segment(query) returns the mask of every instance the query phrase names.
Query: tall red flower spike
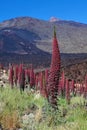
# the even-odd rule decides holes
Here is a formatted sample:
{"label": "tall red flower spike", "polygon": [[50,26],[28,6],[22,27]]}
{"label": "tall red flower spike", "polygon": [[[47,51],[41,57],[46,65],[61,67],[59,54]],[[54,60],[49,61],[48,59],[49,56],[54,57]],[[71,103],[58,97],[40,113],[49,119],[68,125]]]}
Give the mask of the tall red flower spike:
{"label": "tall red flower spike", "polygon": [[35,88],[37,91],[38,81],[38,77],[36,73],[35,74]]}
{"label": "tall red flower spike", "polygon": [[13,87],[13,80],[14,72],[13,67],[14,66],[10,65],[9,72],[9,82],[11,86],[12,89]]}
{"label": "tall red flower spike", "polygon": [[24,91],[25,83],[25,71],[22,64],[20,64],[19,69],[18,79],[19,83],[20,90],[21,92]]}
{"label": "tall red flower spike", "polygon": [[40,78],[40,93],[42,93],[43,87],[43,72],[40,72],[39,77],[40,75],[39,80]]}
{"label": "tall red flower spike", "polygon": [[22,63],[21,65],[20,63],[18,70],[18,81],[19,85],[21,81],[21,75],[23,67]]}
{"label": "tall red flower spike", "polygon": [[39,81],[40,89],[40,93],[43,97],[47,98],[47,93],[45,81],[45,73],[44,72],[40,72],[39,75]]}
{"label": "tall red flower spike", "polygon": [[73,95],[74,93],[74,79],[72,79],[71,84],[71,88]]}
{"label": "tall red flower spike", "polygon": [[58,89],[59,80],[60,72],[60,53],[58,45],[58,42],[56,36],[55,27],[54,30],[54,36],[52,46],[53,46],[52,51],[52,55],[51,64],[50,71],[48,79],[48,91],[47,89],[48,93],[48,100],[51,105],[53,108],[57,107],[57,103]]}
{"label": "tall red flower spike", "polygon": [[47,84],[48,80],[48,74],[49,70],[47,68],[45,71],[45,84]]}
{"label": "tall red flower spike", "polygon": [[19,70],[18,65],[15,65],[14,68],[14,82],[17,87],[18,74],[18,68]]}
{"label": "tall red flower spike", "polygon": [[30,70],[29,69],[25,69],[25,75],[26,83],[28,84],[30,81]]}
{"label": "tall red flower spike", "polygon": [[87,75],[86,73],[85,79],[85,83],[84,94],[85,99],[87,96]]}
{"label": "tall red flower spike", "polygon": [[66,100],[69,105],[70,103],[70,91],[69,82],[67,78],[66,81]]}
{"label": "tall red flower spike", "polygon": [[34,87],[35,85],[35,80],[34,71],[32,66],[31,64],[30,76],[30,87]]}

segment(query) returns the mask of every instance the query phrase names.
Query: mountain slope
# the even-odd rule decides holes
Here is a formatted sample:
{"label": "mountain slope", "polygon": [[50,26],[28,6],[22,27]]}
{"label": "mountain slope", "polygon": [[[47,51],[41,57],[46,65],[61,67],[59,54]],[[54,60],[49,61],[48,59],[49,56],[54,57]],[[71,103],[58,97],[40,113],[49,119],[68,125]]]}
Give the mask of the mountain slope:
{"label": "mountain slope", "polygon": [[17,18],[5,21],[1,23],[0,24],[0,37],[2,31],[6,32],[6,31],[12,35],[12,33],[16,34],[16,36],[21,37],[21,43],[23,39],[24,40],[28,42],[28,43],[32,43],[42,50],[46,51],[51,53],[51,48],[53,28],[54,24],[56,26],[58,41],[59,39],[59,44],[61,53],[86,53],[87,51],[87,25],[71,21],[63,21],[61,20],[56,22],[52,22],[40,20],[28,17],[19,17],[21,18]]}
{"label": "mountain slope", "polygon": [[[87,25],[71,21],[58,20],[54,22],[52,21],[46,21],[28,17],[18,17],[20,18],[16,18],[4,21],[5,22],[0,23],[0,61],[3,62],[8,62],[13,61],[18,62],[22,62],[22,61],[31,63],[38,64],[39,62],[39,66],[42,62],[42,65],[49,64],[50,64],[50,60],[52,47],[53,30],[54,24],[56,27],[57,37],[59,42],[60,52],[65,54],[62,54],[62,62],[65,64],[70,64],[69,62],[73,63],[74,59],[80,59],[77,61],[79,62],[83,59],[84,61],[84,57],[87,58],[87,55],[85,54],[78,55],[78,56],[72,54],[75,53],[87,53]],[[66,56],[65,53],[68,53]],[[71,56],[68,54],[71,53]],[[77,60],[75,60],[76,63]],[[11,56],[12,54],[12,58]],[[29,58],[29,62],[28,60]]]}

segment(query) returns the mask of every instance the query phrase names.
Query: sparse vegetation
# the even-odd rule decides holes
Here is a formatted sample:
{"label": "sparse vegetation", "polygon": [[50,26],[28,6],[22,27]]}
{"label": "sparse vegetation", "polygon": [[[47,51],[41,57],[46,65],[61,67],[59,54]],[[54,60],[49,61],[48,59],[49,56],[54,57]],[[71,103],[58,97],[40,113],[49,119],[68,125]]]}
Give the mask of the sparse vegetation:
{"label": "sparse vegetation", "polygon": [[[31,123],[32,128],[31,130],[86,130],[87,128],[87,108],[85,104],[87,103],[87,100],[83,98],[83,96],[79,97],[81,96],[72,97],[71,100],[71,104],[68,105],[65,99],[63,98],[58,98],[58,107],[59,109],[55,111],[52,110],[54,109],[50,106],[45,98],[41,96],[37,99],[35,99],[36,93],[36,92],[32,94],[32,91],[28,90],[26,94],[26,91],[21,94],[19,90],[20,89],[12,89],[8,86],[9,87],[2,90],[0,90],[0,123],[4,130],[18,130],[16,129],[21,128],[24,130],[25,128],[29,130],[29,123]],[[31,118],[35,118],[30,122],[28,115],[29,116],[30,116],[31,114]],[[26,115],[26,118],[24,123],[23,121],[23,116]],[[32,123],[33,120],[33,125]],[[28,122],[27,120],[28,118]]]}

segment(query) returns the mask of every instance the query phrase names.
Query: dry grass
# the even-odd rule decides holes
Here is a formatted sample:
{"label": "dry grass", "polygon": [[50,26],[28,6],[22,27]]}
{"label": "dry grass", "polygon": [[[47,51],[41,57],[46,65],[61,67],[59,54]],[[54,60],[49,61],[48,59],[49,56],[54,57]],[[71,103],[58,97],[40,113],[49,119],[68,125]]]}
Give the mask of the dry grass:
{"label": "dry grass", "polygon": [[36,122],[40,122],[42,118],[42,109],[38,109],[37,111],[36,109],[35,120]]}
{"label": "dry grass", "polygon": [[2,113],[2,118],[1,116],[0,121],[4,130],[16,130],[16,128],[20,128],[21,124],[20,125],[20,120],[18,114],[18,112],[16,111],[11,112],[11,113],[7,111],[6,113],[6,111]]}

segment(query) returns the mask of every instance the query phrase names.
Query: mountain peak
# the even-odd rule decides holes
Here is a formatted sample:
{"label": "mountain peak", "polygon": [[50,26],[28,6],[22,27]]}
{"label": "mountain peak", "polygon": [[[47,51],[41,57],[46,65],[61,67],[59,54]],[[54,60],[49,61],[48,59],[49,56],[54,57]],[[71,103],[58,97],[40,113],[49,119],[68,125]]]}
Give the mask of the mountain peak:
{"label": "mountain peak", "polygon": [[61,20],[57,18],[52,16],[49,21],[52,22],[56,22]]}

